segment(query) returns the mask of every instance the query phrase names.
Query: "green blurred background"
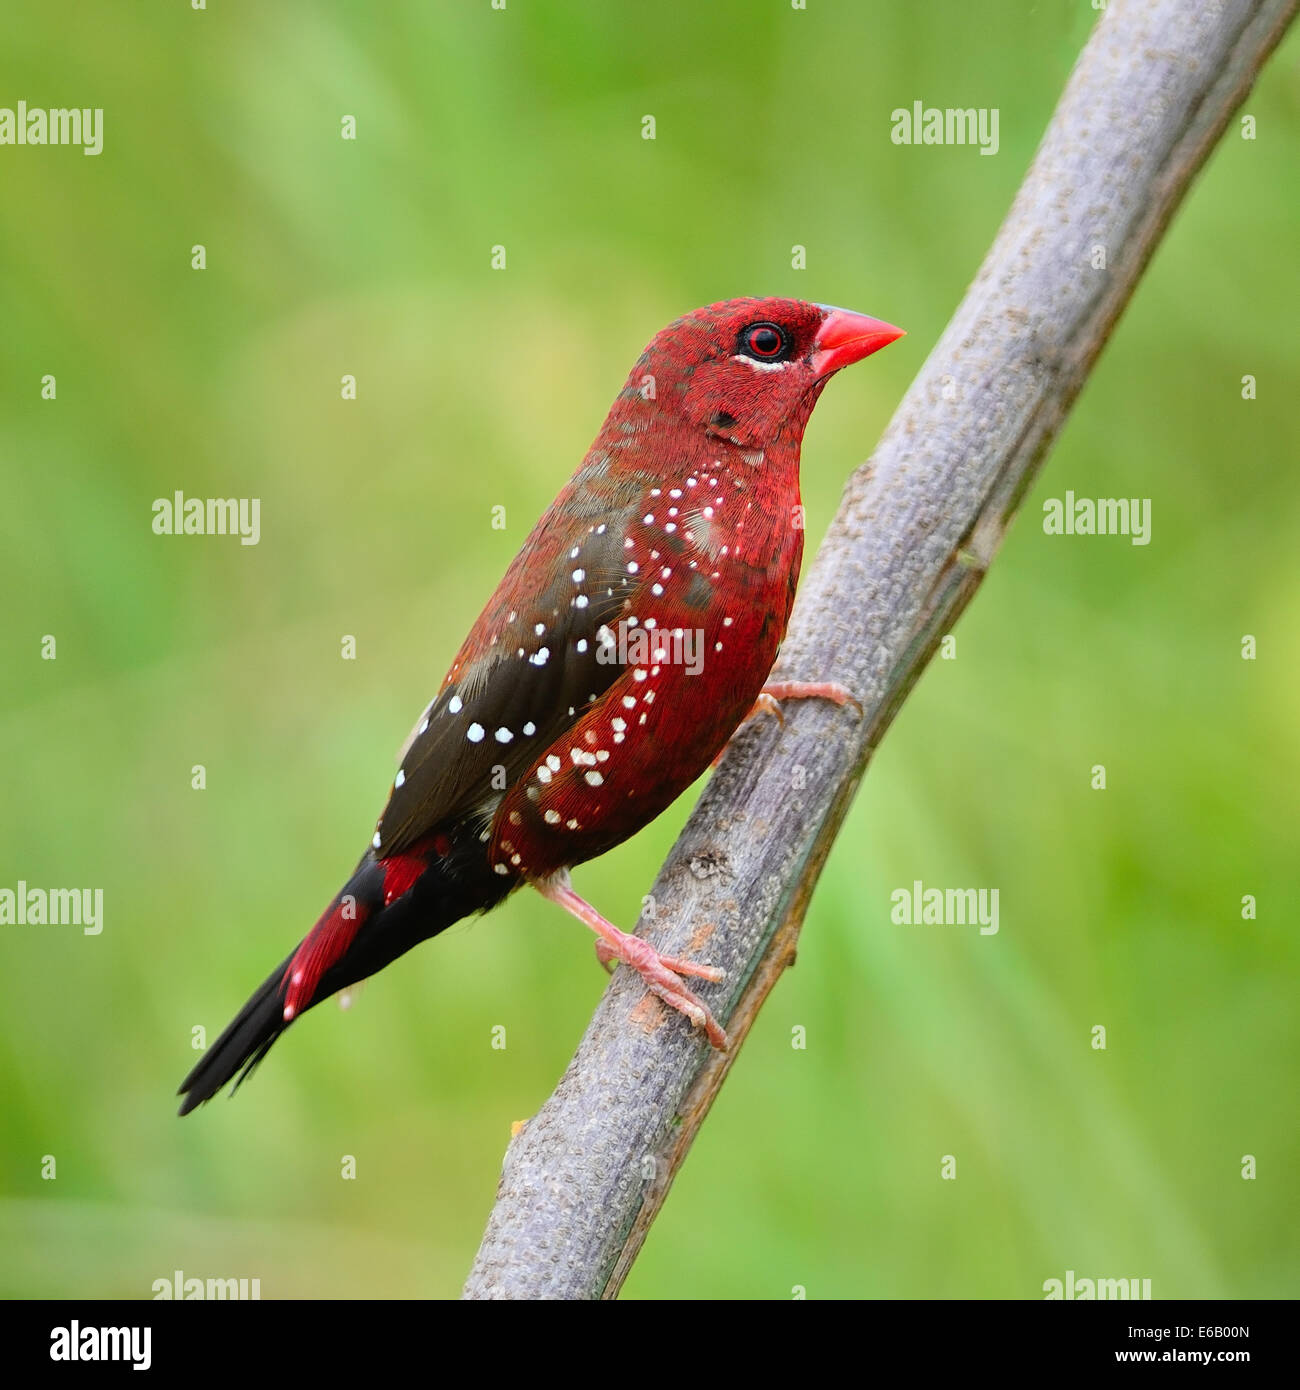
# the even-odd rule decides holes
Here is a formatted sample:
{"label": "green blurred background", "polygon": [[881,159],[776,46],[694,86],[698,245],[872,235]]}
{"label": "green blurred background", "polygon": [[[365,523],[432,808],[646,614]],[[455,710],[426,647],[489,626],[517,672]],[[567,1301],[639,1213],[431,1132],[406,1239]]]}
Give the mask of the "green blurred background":
{"label": "green blurred background", "polygon": [[[292,1032],[237,1098],[177,1121],[172,1091],[193,1060],[191,1029],[218,1031],[315,918],[371,833],[403,737],[525,532],[580,459],[644,341],[679,312],[736,293],[782,293],[853,306],[905,325],[906,340],[836,383],[816,412],[803,455],[811,541],[825,530],[846,473],[867,454],[985,254],[1096,14],[1088,3],[694,3],[240,3],[58,4],[0,17],[0,102],[105,107],[105,152],[0,147],[0,460],[3,466],[0,885],[103,886],[106,929],[0,927],[7,990],[0,1016],[0,1293],[148,1297],[157,1277],[259,1277],[264,1297],[456,1295],[488,1213],[510,1124],[536,1111],[564,1068],[603,985],[587,933],[532,895],[446,934]],[[1157,255],[957,639],[957,659],[934,662],[881,749],[813,902],[798,962],[770,999],[626,1286],[626,1297],[1038,1297],[1053,1276],[1150,1277],[1155,1297],[1297,1294],[1296,697],[1300,671],[1295,318],[1300,35],[1290,36],[1248,102],[1259,138],[1230,130]],[[627,925],[688,810],[687,799],[634,841],[579,872],[579,889]],[[1065,492],[1152,498],[1153,543],[1044,536],[1041,503]],[[174,493],[261,498],[261,544],[153,535],[151,503]],[[1000,889],[1001,932],[892,924],[889,892],[914,881]],[[913,103],[1000,108],[1001,152],[891,144],[890,110]]]}

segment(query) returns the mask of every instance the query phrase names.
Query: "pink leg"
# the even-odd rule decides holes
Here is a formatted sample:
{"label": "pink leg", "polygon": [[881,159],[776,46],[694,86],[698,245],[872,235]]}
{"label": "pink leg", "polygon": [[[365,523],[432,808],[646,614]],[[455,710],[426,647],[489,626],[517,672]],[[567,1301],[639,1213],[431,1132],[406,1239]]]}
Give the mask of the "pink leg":
{"label": "pink leg", "polygon": [[764,696],[777,700],[812,698],[826,699],[839,706],[851,703],[857,708],[859,715],[863,714],[861,703],[843,686],[834,682],[817,682],[784,681],[766,683],[752,713],[756,713]]}
{"label": "pink leg", "polygon": [[605,965],[611,960],[629,965],[640,974],[648,989],[672,1008],[684,1014],[694,1026],[703,1029],[714,1047],[725,1050],[728,1044],[727,1036],[704,1003],[688,989],[680,977],[684,974],[716,982],[724,978],[724,972],[714,967],[659,955],[649,943],[618,928],[602,916],[572,889],[566,875],[548,880],[534,880],[533,885],[544,897],[560,906],[597,934],[597,955]]}

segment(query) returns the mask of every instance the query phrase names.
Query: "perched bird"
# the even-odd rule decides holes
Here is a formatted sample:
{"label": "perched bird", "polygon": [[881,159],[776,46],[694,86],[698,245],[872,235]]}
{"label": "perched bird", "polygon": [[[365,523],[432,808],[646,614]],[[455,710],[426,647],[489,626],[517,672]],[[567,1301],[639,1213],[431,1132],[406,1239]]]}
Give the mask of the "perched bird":
{"label": "perched bird", "polygon": [[649,942],[616,928],[573,891],[567,870],[621,843],[656,817],[708,768],[758,702],[804,696],[849,699],[838,685],[790,682],[764,688],[790,615],[803,553],[798,464],[805,425],[830,376],[902,336],[902,329],[846,310],[781,297],[724,301],[689,313],[662,330],[640,356],[581,466],[528,536],[399,753],[400,765],[371,843],[350,877],[294,952],[271,974],[181,1084],[182,1115],[248,1074],[296,1017],[472,912],[488,910],[526,882],[595,931],[600,960],[630,965],[656,995],[724,1048],[727,1036],[682,977],[721,979],[713,967],[657,954]]}

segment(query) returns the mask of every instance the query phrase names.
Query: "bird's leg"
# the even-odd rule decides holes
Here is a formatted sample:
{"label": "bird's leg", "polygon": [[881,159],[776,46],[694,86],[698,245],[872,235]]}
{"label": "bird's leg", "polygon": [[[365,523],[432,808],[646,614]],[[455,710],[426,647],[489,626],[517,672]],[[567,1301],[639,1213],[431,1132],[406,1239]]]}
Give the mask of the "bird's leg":
{"label": "bird's leg", "polygon": [[634,935],[624,932],[606,919],[573,890],[566,873],[546,880],[533,880],[533,885],[544,897],[560,906],[597,934],[597,956],[605,965],[612,961],[627,964],[640,974],[648,989],[670,1007],[684,1014],[693,1025],[703,1030],[714,1047],[725,1050],[728,1044],[726,1033],[716,1021],[707,1006],[687,988],[680,976],[689,975],[718,983],[725,974],[718,968],[658,954],[649,943]]}

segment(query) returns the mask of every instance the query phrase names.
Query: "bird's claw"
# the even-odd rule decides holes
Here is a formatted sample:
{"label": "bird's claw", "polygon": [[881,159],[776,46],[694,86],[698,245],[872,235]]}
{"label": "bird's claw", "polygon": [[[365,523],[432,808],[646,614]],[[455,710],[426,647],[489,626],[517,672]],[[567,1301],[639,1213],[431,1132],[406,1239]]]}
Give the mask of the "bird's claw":
{"label": "bird's claw", "polygon": [[784,714],[778,699],[764,690],[757,697],[749,713],[746,717],[751,719],[761,713],[769,714],[775,717],[783,727],[785,723]]}
{"label": "bird's claw", "polygon": [[703,1030],[714,1047],[725,1050],[728,1045],[727,1036],[704,1003],[687,988],[681,977],[685,974],[717,983],[724,978],[724,972],[715,967],[673,957],[661,957],[649,943],[620,929],[606,919],[572,889],[566,870],[547,878],[534,880],[534,885],[543,896],[563,907],[597,934],[597,958],[607,969],[611,962],[626,963],[640,974],[648,989],[672,1008],[682,1013],[697,1027]]}
{"label": "bird's claw", "polygon": [[625,963],[640,974],[648,989],[670,1007],[685,1015],[695,1027],[703,1031],[716,1049],[727,1050],[728,1037],[706,1005],[688,989],[681,977],[689,976],[716,983],[725,979],[725,972],[719,968],[671,956],[661,956],[646,940],[624,933],[616,945],[602,939],[595,944],[598,960],[608,971],[617,963]]}
{"label": "bird's claw", "polygon": [[[687,960],[682,958],[660,955],[656,953],[659,963],[675,974],[700,978],[713,983],[721,983],[725,978],[725,971],[720,968]],[[598,938],[594,944],[595,953],[599,964],[607,973],[612,974],[614,969],[623,959],[615,950],[602,939]]]}

